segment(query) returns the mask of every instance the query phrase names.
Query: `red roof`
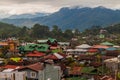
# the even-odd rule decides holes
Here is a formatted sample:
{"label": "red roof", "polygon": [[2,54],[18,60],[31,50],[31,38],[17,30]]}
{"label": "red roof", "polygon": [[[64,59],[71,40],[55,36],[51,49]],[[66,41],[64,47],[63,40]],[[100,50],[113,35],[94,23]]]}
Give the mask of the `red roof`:
{"label": "red roof", "polygon": [[58,59],[55,55],[51,54],[46,56],[45,55],[45,59],[47,59],[58,60]]}
{"label": "red roof", "polygon": [[89,50],[88,48],[88,52],[97,52],[98,50],[94,48],[90,48]]}
{"label": "red roof", "polygon": [[96,80],[117,80],[112,77],[113,76],[107,75],[101,76],[97,75],[95,75],[94,78]]}
{"label": "red roof", "polygon": [[82,60],[93,60],[94,58],[94,56],[92,55],[80,54],[79,59]]}
{"label": "red roof", "polygon": [[[58,57],[54,54],[50,54],[48,55],[43,58],[48,59],[56,60],[61,59],[61,57],[60,59],[58,55]],[[64,58],[66,57],[66,55],[62,53],[55,53],[57,54]]]}
{"label": "red roof", "polygon": [[61,67],[61,70],[65,70],[66,69],[66,65],[63,63],[57,65]]}
{"label": "red roof", "polygon": [[82,67],[74,67],[70,70],[70,74],[75,75],[80,75],[81,73],[81,71]]}
{"label": "red roof", "polygon": [[38,62],[39,63],[37,63],[23,67],[18,70],[22,70],[27,68],[35,71],[37,71],[44,69],[43,68],[43,64]]}
{"label": "red roof", "polygon": [[67,55],[63,53],[57,53],[64,57],[68,56]]}
{"label": "red roof", "polygon": [[31,57],[40,57],[45,56],[45,54],[41,52],[35,51],[33,52],[31,52],[26,55],[26,56]]}
{"label": "red roof", "polygon": [[50,46],[51,47],[49,48],[53,50],[59,48],[56,46]]}
{"label": "red roof", "polygon": [[28,66],[27,67],[33,70],[38,71],[43,69],[43,65],[40,63],[36,63]]}
{"label": "red roof", "polygon": [[102,60],[113,58],[115,57],[113,56],[101,56]]}
{"label": "red roof", "polygon": [[93,62],[89,65],[96,67],[98,67],[102,65],[102,63],[98,62]]}
{"label": "red roof", "polygon": [[116,80],[110,76],[106,75],[100,78],[102,80]]}
{"label": "red roof", "polygon": [[11,69],[16,69],[21,67],[22,66],[10,65],[5,65],[7,66],[3,66],[2,68]]}

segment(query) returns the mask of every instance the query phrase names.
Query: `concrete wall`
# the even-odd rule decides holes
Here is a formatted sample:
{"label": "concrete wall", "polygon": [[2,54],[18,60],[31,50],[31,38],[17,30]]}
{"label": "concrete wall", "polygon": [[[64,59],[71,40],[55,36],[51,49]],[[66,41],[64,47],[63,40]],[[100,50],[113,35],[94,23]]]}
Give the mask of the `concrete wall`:
{"label": "concrete wall", "polygon": [[0,80],[25,80],[26,78],[25,72],[7,72],[3,73],[5,72],[0,72]]}
{"label": "concrete wall", "polygon": [[[59,66],[49,65],[51,64],[46,64],[45,69],[41,72],[39,72],[39,80],[62,80],[60,79],[61,77],[61,70]],[[42,76],[43,76],[43,77],[42,78]]]}

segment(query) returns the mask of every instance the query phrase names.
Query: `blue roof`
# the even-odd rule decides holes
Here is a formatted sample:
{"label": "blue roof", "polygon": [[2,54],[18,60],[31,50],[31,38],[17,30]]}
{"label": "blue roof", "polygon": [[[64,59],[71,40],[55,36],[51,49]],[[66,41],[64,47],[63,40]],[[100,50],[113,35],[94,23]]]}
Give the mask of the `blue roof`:
{"label": "blue roof", "polygon": [[116,48],[112,47],[108,48],[105,50],[111,51],[118,50]]}

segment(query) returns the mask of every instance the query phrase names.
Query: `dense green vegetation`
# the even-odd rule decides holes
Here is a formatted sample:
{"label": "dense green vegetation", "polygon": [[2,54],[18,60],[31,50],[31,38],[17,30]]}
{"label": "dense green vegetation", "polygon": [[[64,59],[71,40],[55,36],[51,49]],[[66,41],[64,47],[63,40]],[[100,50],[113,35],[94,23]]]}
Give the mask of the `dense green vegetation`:
{"label": "dense green vegetation", "polygon": [[[102,42],[107,41],[111,42],[115,44],[119,44],[120,42],[119,43],[120,39],[120,24],[117,24],[113,25],[105,27],[98,26],[94,26],[89,29],[86,29],[82,34],[82,36],[87,36],[86,40],[85,38],[84,40],[90,44],[97,44]],[[104,38],[100,38],[100,35],[104,35]]]}
{"label": "dense green vegetation", "polygon": [[0,39],[6,39],[10,37],[14,37],[20,39],[20,40],[31,41],[38,39],[45,39],[51,37],[55,38],[59,40],[66,41],[71,39],[74,35],[75,34],[71,32],[73,31],[69,29],[64,31],[63,31],[57,26],[53,26],[52,30],[51,31],[49,27],[44,25],[36,24],[31,28],[25,27],[27,26],[21,27],[17,27],[13,25],[0,22]]}
{"label": "dense green vegetation", "polygon": [[15,26],[11,24],[8,24],[0,22],[0,37],[1,39],[5,39],[9,37],[17,37],[21,28]]}
{"label": "dense green vegetation", "polygon": [[[116,24],[111,26],[105,27],[104,28],[100,26],[94,26],[82,32],[79,31],[79,29],[73,29],[75,30],[69,29],[64,30],[66,31],[62,31],[58,26],[54,25],[51,30],[48,26],[37,24],[36,24],[31,28],[25,27],[27,26],[21,27],[17,27],[13,25],[9,24],[3,23],[0,22],[0,39],[6,39],[10,37],[14,37],[19,39],[20,40],[25,41],[23,40],[28,41],[33,41],[39,39],[45,39],[50,37],[55,38],[60,41],[69,41],[73,38],[77,38],[79,43],[81,43],[95,44],[105,41],[109,41],[114,43],[116,44],[120,43],[119,40],[120,42],[120,24]],[[101,34],[105,36],[106,37],[102,38],[99,37]],[[72,43],[75,44],[77,43]],[[102,33],[101,31],[102,29]]]}

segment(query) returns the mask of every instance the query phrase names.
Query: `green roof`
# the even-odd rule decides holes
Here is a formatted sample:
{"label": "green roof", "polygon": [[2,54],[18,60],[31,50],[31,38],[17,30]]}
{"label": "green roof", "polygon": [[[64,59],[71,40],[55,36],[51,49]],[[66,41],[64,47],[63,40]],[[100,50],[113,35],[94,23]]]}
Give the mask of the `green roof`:
{"label": "green roof", "polygon": [[48,40],[46,39],[44,40],[37,40],[38,43],[47,43]]}
{"label": "green roof", "polygon": [[47,44],[29,44],[25,46],[21,46],[19,49],[19,50],[28,51],[32,51],[36,50],[41,52],[45,52],[49,49],[49,45]]}
{"label": "green roof", "polygon": [[112,46],[115,44],[108,42],[104,42],[102,43],[101,44],[101,45]]}
{"label": "green roof", "polygon": [[35,50],[43,52],[46,52],[49,48],[50,46],[47,44],[37,44],[37,48],[36,46]]}
{"label": "green roof", "polygon": [[72,78],[67,78],[67,80],[88,80],[86,78],[82,77],[70,77]]}
{"label": "green roof", "polygon": [[18,50],[23,51],[24,51],[24,46],[20,46],[19,45]]}
{"label": "green roof", "polygon": [[99,38],[105,38],[105,35],[101,34],[100,33]]}
{"label": "green roof", "polygon": [[62,49],[56,49],[52,50],[52,53],[56,53],[61,52],[62,53],[63,52]]}
{"label": "green roof", "polygon": [[48,38],[48,39],[52,44],[54,41],[58,41],[57,40],[52,38]]}
{"label": "green roof", "polygon": [[96,74],[96,72],[94,72],[95,68],[93,67],[84,67],[81,69],[81,73],[92,74]]}
{"label": "green roof", "polygon": [[98,70],[101,75],[102,73],[105,74],[109,72],[109,69],[104,66],[100,66],[99,68],[98,66]]}
{"label": "green roof", "polygon": [[38,45],[34,44],[29,44],[25,46],[24,47],[24,51],[34,51],[36,46]]}

